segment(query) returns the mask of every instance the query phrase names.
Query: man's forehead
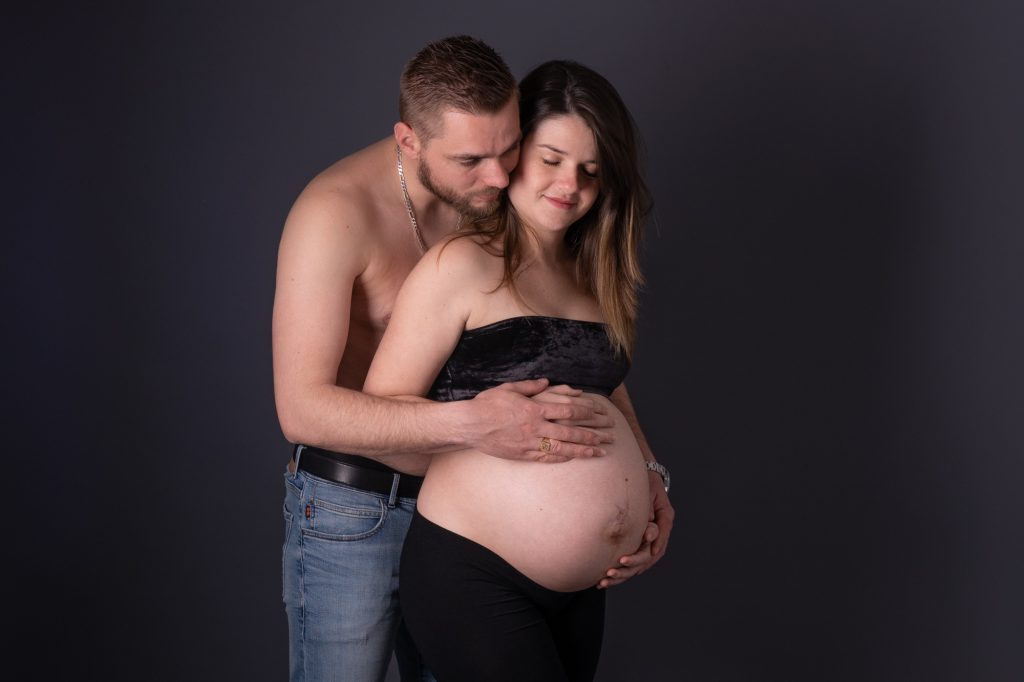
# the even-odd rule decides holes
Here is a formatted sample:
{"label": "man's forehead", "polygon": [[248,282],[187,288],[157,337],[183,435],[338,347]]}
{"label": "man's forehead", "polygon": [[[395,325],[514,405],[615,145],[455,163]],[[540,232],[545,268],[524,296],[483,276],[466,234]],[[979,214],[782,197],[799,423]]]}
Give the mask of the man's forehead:
{"label": "man's forehead", "polygon": [[447,154],[471,154],[483,156],[503,153],[518,140],[520,132],[517,106],[508,106],[497,112],[489,113],[475,113],[452,109],[447,109],[442,112],[437,132],[433,139],[442,145]]}

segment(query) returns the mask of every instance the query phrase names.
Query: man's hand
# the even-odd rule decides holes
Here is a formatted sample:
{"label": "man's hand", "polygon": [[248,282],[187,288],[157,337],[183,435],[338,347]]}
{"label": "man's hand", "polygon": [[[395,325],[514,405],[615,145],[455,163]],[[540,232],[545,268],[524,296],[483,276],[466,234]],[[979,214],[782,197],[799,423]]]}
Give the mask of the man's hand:
{"label": "man's hand", "polygon": [[669,501],[661,477],[652,471],[649,476],[651,491],[652,510],[649,523],[644,533],[640,546],[636,552],[630,555],[621,557],[619,565],[608,570],[605,577],[597,585],[601,589],[618,585],[630,578],[643,573],[664,556],[674,520],[675,511]]}
{"label": "man's hand", "polygon": [[574,458],[604,455],[600,445],[612,441],[611,427],[615,424],[601,404],[582,396],[582,392],[567,386],[549,387],[546,379],[507,383],[479,393],[468,405],[468,423],[464,425],[464,433],[472,434],[468,440],[469,445],[489,455],[509,459],[529,460],[552,463],[564,462]]}

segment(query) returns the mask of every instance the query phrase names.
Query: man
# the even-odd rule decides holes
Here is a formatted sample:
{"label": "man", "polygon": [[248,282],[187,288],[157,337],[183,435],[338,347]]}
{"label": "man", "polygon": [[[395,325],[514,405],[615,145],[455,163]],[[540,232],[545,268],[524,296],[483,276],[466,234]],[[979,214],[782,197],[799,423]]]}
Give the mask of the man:
{"label": "man", "polygon": [[[495,456],[553,462],[601,454],[611,420],[578,392],[537,380],[504,385],[459,403],[401,402],[365,395],[359,392],[402,282],[426,249],[457,228],[464,218],[492,213],[518,159],[520,133],[515,81],[501,58],[491,48],[472,38],[457,36],[428,45],[404,69],[401,84],[400,116],[393,135],[337,162],[312,181],[297,200],[287,220],[281,242],[273,323],[275,396],[285,438],[299,445],[289,466],[285,507],[284,594],[289,621],[291,680],[382,680],[395,638],[403,680],[422,676],[414,649],[405,642],[396,603],[398,559],[429,453],[468,446]],[[603,586],[615,584],[649,567],[664,551],[673,515],[657,474],[652,474],[657,526],[651,525],[643,546],[601,581]],[[649,456],[630,407],[623,409]]]}

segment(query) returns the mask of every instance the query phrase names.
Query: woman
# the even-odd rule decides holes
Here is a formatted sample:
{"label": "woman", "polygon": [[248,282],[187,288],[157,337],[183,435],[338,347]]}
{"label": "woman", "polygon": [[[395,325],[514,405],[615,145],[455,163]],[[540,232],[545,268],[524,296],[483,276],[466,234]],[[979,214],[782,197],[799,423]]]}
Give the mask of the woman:
{"label": "woman", "polygon": [[603,456],[555,464],[498,459],[476,451],[449,452],[432,458],[401,560],[401,598],[404,617],[430,669],[442,680],[589,680],[595,673],[603,627],[604,593],[593,587],[618,558],[639,546],[650,511],[649,483],[642,454],[624,418],[608,398],[620,396],[633,342],[639,274],[637,251],[641,222],[648,205],[646,187],[638,170],[635,133],[631,117],[611,84],[588,68],[571,62],[549,62],[532,71],[520,84],[523,141],[520,158],[501,210],[427,253],[404,285],[365,384],[366,392],[394,396],[425,396],[438,400],[464,399],[506,381],[542,377],[589,392],[615,419],[615,440]]}

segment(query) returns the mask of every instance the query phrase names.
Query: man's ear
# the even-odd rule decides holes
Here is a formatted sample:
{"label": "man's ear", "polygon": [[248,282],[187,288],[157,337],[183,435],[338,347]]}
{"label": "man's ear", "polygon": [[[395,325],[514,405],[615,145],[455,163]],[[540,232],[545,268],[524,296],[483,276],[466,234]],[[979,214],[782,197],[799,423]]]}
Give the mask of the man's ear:
{"label": "man's ear", "polygon": [[422,144],[420,138],[417,134],[410,126],[400,121],[394,124],[394,135],[397,143],[401,149],[404,156],[418,159],[422,148]]}

